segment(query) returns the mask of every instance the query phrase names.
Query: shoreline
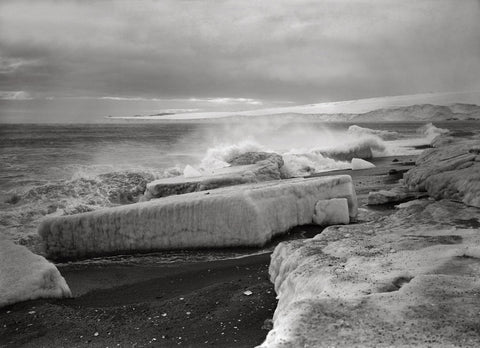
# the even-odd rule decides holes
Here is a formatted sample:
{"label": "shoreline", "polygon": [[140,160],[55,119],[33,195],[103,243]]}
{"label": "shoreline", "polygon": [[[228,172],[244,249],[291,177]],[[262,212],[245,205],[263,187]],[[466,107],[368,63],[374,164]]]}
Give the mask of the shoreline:
{"label": "shoreline", "polygon": [[[269,322],[277,305],[276,295],[268,275],[271,251],[265,249],[264,253],[212,261],[204,261],[189,263],[155,264],[152,260],[141,262],[142,257],[131,256],[134,262],[117,263],[113,262],[83,263],[71,262],[57,265],[73,292],[73,299],[27,301],[0,309],[0,322],[4,323],[0,330],[0,345],[34,347],[65,346],[71,347],[94,346],[154,346],[167,347],[180,345],[193,347],[213,345],[223,347],[250,347],[262,344],[270,328]],[[415,156],[394,156],[372,160],[378,167],[355,171],[349,170],[320,173],[314,176],[351,174],[357,192],[359,207],[364,208],[369,191],[396,186],[403,171],[413,167]],[[323,230],[320,226],[307,226],[296,227],[289,233],[300,233],[302,238],[311,237]],[[272,250],[283,238],[281,237],[268,247]],[[251,296],[243,293],[248,290],[252,291]],[[398,171],[392,174],[392,168]]]}
{"label": "shoreline", "polygon": [[[271,318],[276,307],[275,293],[268,277],[270,253],[239,259],[207,262],[169,267],[102,266],[95,269],[65,269],[60,270],[78,297],[72,299],[27,301],[0,309],[0,322],[5,324],[0,329],[0,345],[9,346],[42,347],[57,346],[80,347],[87,345],[96,347],[115,346],[208,346],[243,347],[260,345],[269,331],[262,329],[265,320]],[[98,288],[98,279],[103,279],[105,289]],[[248,289],[252,295],[244,294]]]}

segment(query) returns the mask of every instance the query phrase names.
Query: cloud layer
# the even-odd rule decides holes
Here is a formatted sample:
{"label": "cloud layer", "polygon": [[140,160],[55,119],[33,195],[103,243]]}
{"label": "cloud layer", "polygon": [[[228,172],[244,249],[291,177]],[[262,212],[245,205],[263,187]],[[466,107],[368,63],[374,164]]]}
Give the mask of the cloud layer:
{"label": "cloud layer", "polygon": [[296,0],[257,1],[247,0],[79,1],[37,1],[7,0],[0,3],[0,89],[4,97],[13,90],[26,96],[43,97],[196,98],[215,101],[237,101],[244,97],[245,104],[271,100],[292,100],[296,102],[343,100],[375,96],[435,91],[478,90],[480,86],[480,8],[478,0],[384,0],[380,1],[360,0]]}

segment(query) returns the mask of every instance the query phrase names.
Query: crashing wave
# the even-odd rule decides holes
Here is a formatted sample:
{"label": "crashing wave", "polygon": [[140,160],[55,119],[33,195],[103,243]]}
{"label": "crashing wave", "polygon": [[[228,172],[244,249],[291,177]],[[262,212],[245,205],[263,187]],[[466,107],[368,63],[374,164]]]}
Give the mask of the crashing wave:
{"label": "crashing wave", "polygon": [[[307,176],[315,173],[333,170],[351,168],[351,159],[356,158],[369,159],[373,157],[384,155],[386,147],[383,140],[379,137],[374,135],[361,135],[363,136],[352,135],[348,136],[347,141],[342,140],[346,137],[339,135],[336,139],[337,144],[327,146],[284,150],[278,149],[273,152],[283,156],[284,166],[284,170],[289,177]],[[235,144],[221,145],[208,149],[198,168],[199,171],[206,174],[213,174],[217,169],[228,167],[237,158],[250,153],[255,153],[259,156],[265,153],[267,146],[254,141],[246,141]]]}
{"label": "crashing wave", "polygon": [[431,141],[438,136],[442,134],[448,133],[449,131],[448,129],[444,129],[436,127],[432,123],[428,123],[421,127],[417,130],[417,133],[422,135],[426,137],[428,139],[427,140]]}
{"label": "crashing wave", "polygon": [[359,135],[365,135],[370,136],[372,135],[380,137],[383,140],[394,140],[398,139],[402,137],[398,132],[383,130],[379,130],[361,127],[356,125],[353,125],[348,128],[348,133]]}
{"label": "crashing wave", "polygon": [[228,167],[230,162],[235,158],[245,153],[249,152],[253,152],[266,151],[260,144],[252,141],[244,141],[237,144],[225,145],[219,145],[215,147],[209,148],[205,156],[202,160],[200,164],[200,168],[207,172],[213,170],[221,168]]}
{"label": "crashing wave", "polygon": [[284,165],[285,169],[284,169],[288,176],[293,177],[297,177],[306,176],[325,171],[341,169],[347,169],[351,168],[350,162],[338,161],[324,156],[320,153],[313,151],[304,150],[302,151],[292,151],[283,155]]}
{"label": "crashing wave", "polygon": [[0,204],[1,213],[0,233],[17,243],[26,245],[32,250],[38,251],[38,238],[36,238],[36,229],[41,220],[46,216],[54,216],[71,215],[88,212],[104,208],[137,202],[144,192],[148,182],[152,181],[158,177],[153,173],[140,171],[136,172],[125,171],[119,172],[113,172],[95,175],[85,172],[74,174],[71,180],[61,180],[26,188],[21,191],[17,189],[9,194]]}

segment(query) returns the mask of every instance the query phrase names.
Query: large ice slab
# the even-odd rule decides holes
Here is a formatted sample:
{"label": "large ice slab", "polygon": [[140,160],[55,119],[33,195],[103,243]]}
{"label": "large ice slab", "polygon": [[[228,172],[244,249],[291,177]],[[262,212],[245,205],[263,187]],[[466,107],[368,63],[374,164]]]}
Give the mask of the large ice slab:
{"label": "large ice slab", "polygon": [[434,143],[438,147],[424,151],[419,157],[416,162],[416,167],[413,168],[404,175],[405,183],[413,190],[426,191],[432,197],[438,199],[446,198],[459,201],[472,206],[480,207],[480,137],[476,136],[469,139],[456,139],[449,136],[448,141],[442,141],[442,137],[435,139]]}
{"label": "large ice slab", "polygon": [[480,346],[480,336],[476,330],[470,330],[478,325],[480,282],[478,276],[480,269],[480,235],[478,231],[480,216],[480,209],[445,200],[437,202],[422,200],[402,204],[397,212],[391,216],[366,223],[343,226],[330,226],[314,238],[280,243],[274,251],[269,271],[279,300],[273,319],[274,325],[261,347],[332,347],[443,346]]}
{"label": "large ice slab", "polygon": [[47,261],[44,257],[34,254],[25,247],[13,243],[0,236],[0,307],[22,301],[42,298],[71,297],[71,292],[65,280],[61,275],[55,265]]}
{"label": "large ice slab", "polygon": [[330,225],[343,224],[348,224],[350,220],[348,204],[348,200],[345,198],[334,198],[326,200],[320,200],[316,203],[315,208],[315,212],[313,218],[313,222],[319,225],[326,226]]}
{"label": "large ice slab", "polygon": [[283,180],[221,188],[213,190],[166,197],[145,202],[75,215],[57,217],[46,220],[39,226],[39,233],[45,244],[47,255],[51,258],[78,258],[87,256],[166,249],[187,248],[246,246],[262,246],[276,235],[282,233],[295,226],[312,223],[315,204],[320,200],[335,198],[347,198],[350,216],[355,217],[357,213],[357,200],[351,177],[346,175],[328,177]]}

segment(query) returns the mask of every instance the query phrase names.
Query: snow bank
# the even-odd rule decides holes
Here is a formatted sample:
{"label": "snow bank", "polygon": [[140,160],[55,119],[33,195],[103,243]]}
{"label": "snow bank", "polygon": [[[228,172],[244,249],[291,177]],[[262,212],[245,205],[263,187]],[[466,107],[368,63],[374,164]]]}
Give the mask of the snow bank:
{"label": "snow bank", "polygon": [[47,255],[51,258],[78,258],[87,256],[166,249],[188,248],[245,246],[262,246],[276,235],[284,232],[294,226],[312,223],[315,204],[320,200],[334,198],[347,198],[350,216],[355,217],[357,213],[357,201],[351,177],[343,175],[330,177],[284,180],[222,188],[205,192],[197,192],[158,199],[140,203],[69,216],[56,217],[44,221],[39,228],[39,233],[45,244]]}
{"label": "snow bank", "polygon": [[375,165],[365,160],[357,158],[353,158],[351,163],[352,165],[352,170],[367,169],[376,167],[375,166]]}
{"label": "snow bank", "polygon": [[26,247],[14,244],[0,236],[0,307],[22,301],[43,298],[71,297],[71,292],[65,280],[61,275],[57,268],[43,257],[32,253]]}
{"label": "snow bank", "polygon": [[480,218],[480,209],[448,201],[434,202],[425,200],[409,202],[391,216],[366,223],[343,226],[330,226],[314,238],[280,243],[273,252],[269,272],[279,300],[273,319],[274,325],[261,347],[354,347],[403,346],[442,346],[447,342],[463,342],[468,346],[480,346],[480,338],[476,332],[471,334],[464,328],[477,326],[480,302],[471,298],[480,292],[478,273],[480,265],[480,236],[475,226]]}

